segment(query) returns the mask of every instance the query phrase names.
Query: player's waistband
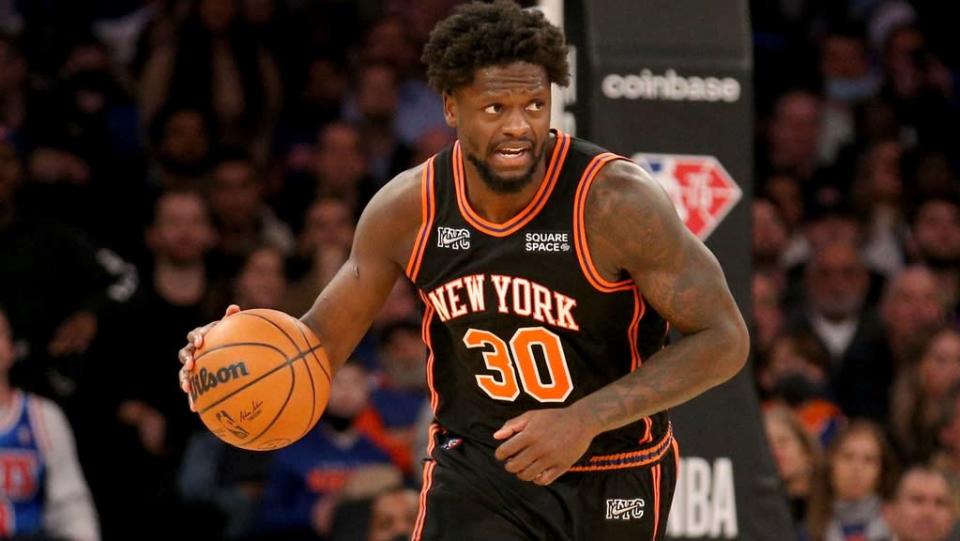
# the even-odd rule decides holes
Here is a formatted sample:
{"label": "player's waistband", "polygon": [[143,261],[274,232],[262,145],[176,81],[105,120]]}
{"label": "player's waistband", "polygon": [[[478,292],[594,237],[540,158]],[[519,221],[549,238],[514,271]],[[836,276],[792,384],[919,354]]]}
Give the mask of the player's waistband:
{"label": "player's waistband", "polygon": [[669,451],[673,445],[672,425],[668,422],[667,429],[664,435],[657,441],[648,446],[632,451],[614,454],[594,455],[580,460],[571,467],[567,472],[596,472],[641,467],[657,462]]}

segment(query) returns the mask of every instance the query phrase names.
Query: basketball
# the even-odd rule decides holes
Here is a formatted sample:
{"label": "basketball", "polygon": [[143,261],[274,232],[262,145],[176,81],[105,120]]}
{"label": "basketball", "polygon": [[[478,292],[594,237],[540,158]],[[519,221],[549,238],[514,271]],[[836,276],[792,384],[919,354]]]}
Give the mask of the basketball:
{"label": "basketball", "polygon": [[206,427],[222,440],[239,448],[261,451],[277,449],[291,444],[307,434],[317,423],[328,401],[331,376],[330,366],[324,350],[311,330],[295,318],[282,312],[268,309],[249,309],[223,319],[205,334],[202,346],[195,353],[195,366],[190,378],[190,391],[196,410]]}

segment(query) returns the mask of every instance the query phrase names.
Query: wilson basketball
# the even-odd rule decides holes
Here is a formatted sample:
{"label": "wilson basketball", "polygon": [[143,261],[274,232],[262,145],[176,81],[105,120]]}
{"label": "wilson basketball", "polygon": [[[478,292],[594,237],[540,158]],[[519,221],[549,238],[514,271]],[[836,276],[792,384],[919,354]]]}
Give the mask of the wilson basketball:
{"label": "wilson basketball", "polygon": [[318,421],[328,401],[331,375],[330,365],[324,350],[311,330],[297,319],[282,312],[266,309],[252,309],[237,313],[222,320],[205,334],[202,347],[195,352],[195,365],[191,378],[191,394],[197,411],[206,427],[224,441],[237,447],[252,450],[272,450],[287,446],[305,435]]}

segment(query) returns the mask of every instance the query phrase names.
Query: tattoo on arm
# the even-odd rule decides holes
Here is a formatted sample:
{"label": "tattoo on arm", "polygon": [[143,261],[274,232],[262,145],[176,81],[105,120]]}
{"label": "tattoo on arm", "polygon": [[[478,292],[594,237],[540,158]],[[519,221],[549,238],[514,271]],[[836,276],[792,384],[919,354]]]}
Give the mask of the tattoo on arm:
{"label": "tattoo on arm", "polygon": [[625,162],[615,162],[607,167],[588,194],[587,232],[593,258],[599,270],[611,277],[631,276],[646,302],[686,336],[647,359],[639,369],[583,399],[584,408],[601,431],[619,427],[690,399],[731,376],[745,360],[745,332],[742,319],[727,287],[718,262],[705,246],[688,232],[677,216],[670,201],[660,187],[636,166]]}

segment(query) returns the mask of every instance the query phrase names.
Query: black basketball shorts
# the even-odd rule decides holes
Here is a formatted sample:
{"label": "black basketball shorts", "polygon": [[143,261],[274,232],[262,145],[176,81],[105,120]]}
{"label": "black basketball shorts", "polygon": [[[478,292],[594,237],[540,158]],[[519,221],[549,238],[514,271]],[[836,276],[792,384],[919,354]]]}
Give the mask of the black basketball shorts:
{"label": "black basketball shorts", "polygon": [[663,538],[675,486],[680,453],[670,431],[656,443],[629,453],[594,457],[578,462],[577,466],[546,487],[522,481],[505,470],[503,463],[496,459],[491,448],[439,430],[432,430],[432,449],[425,463],[418,518],[412,541],[656,541]]}

